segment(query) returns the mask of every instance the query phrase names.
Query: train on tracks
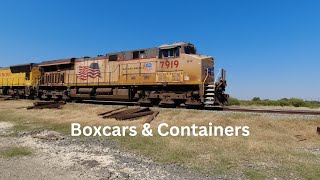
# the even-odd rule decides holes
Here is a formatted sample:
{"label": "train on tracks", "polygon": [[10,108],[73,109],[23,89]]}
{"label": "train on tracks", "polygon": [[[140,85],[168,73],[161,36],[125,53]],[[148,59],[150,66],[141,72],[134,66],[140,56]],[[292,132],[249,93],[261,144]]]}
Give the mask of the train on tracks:
{"label": "train on tracks", "polygon": [[214,60],[212,56],[198,55],[194,44],[183,42],[182,43],[166,44],[158,47],[111,53],[94,57],[71,58],[33,63],[0,68],[0,94],[12,96],[16,98],[27,98],[31,99],[38,98],[46,100],[105,100],[136,101],[143,105],[173,105],[177,106],[184,104],[187,106],[223,106],[227,105],[229,95],[224,92],[227,86],[225,70],[221,69],[219,77],[215,77],[214,70]]}

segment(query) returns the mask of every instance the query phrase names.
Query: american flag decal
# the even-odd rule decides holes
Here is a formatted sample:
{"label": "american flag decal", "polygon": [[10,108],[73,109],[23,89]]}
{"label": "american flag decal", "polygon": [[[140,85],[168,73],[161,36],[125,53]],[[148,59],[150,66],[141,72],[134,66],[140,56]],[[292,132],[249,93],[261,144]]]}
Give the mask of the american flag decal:
{"label": "american flag decal", "polygon": [[78,78],[82,80],[87,80],[89,76],[91,78],[101,77],[100,68],[98,63],[91,63],[91,65],[89,66],[79,66],[79,71],[77,75]]}

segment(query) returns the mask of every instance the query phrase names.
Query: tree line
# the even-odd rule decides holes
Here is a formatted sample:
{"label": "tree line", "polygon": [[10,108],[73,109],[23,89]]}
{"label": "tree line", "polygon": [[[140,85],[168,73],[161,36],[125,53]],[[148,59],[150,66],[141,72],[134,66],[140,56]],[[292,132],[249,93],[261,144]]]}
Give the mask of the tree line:
{"label": "tree line", "polygon": [[320,106],[320,102],[318,101],[307,101],[302,99],[296,98],[283,98],[278,100],[262,99],[258,98],[260,97],[255,97],[251,100],[240,100],[236,98],[230,97],[228,101],[228,105],[230,106],[234,105],[232,106],[285,106],[300,107],[319,108]]}

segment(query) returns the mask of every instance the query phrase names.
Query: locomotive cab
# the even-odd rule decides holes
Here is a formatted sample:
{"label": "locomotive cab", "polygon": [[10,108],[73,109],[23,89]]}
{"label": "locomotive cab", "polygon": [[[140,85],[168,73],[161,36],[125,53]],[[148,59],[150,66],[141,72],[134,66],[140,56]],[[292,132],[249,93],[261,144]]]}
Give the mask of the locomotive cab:
{"label": "locomotive cab", "polygon": [[10,66],[10,70],[12,74],[12,86],[34,86],[36,83],[39,77],[39,69],[37,65],[32,63],[28,64],[26,64],[20,65]]}
{"label": "locomotive cab", "polygon": [[180,57],[180,53],[189,54],[196,54],[196,48],[190,43],[175,43],[177,44],[164,45],[160,46],[159,49],[159,59],[168,58],[175,58]]}
{"label": "locomotive cab", "polygon": [[[210,106],[219,105],[223,106],[227,104],[228,95],[224,93],[226,85],[225,75],[225,71],[222,69],[221,76],[216,83],[215,81],[214,70],[214,60],[212,56],[208,56],[197,54],[197,51],[194,45],[190,43],[186,43],[182,42],[168,45],[163,45],[159,47],[159,56],[160,62],[159,66],[160,68],[158,74],[163,74],[167,77],[166,82],[170,81],[184,87],[193,95],[184,103],[192,105],[205,104],[206,106]],[[194,85],[198,88],[193,88]],[[171,74],[172,78],[170,79]]]}

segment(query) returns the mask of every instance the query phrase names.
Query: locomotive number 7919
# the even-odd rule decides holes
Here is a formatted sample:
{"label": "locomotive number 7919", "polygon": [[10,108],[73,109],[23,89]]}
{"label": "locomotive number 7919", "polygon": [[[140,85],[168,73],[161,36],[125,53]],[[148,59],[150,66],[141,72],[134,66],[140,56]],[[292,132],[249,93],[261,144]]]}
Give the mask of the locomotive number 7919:
{"label": "locomotive number 7919", "polygon": [[161,68],[178,68],[179,66],[179,61],[177,60],[173,60],[175,61],[160,61]]}

